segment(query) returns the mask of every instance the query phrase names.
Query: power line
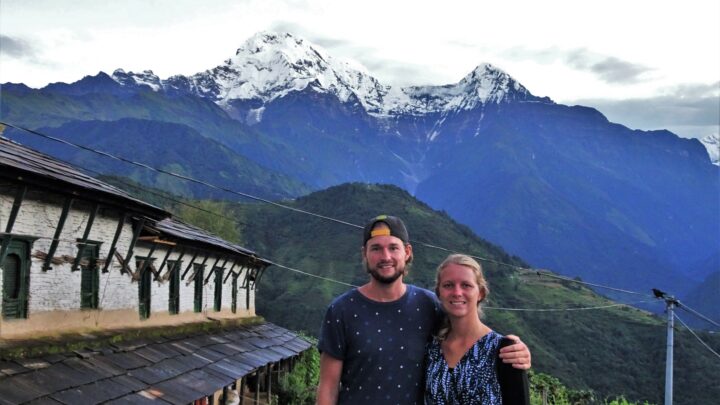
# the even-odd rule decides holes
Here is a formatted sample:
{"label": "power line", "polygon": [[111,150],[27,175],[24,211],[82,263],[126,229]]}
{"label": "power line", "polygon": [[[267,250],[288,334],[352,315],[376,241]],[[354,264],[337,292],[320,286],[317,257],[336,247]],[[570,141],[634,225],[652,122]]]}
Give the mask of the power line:
{"label": "power line", "polygon": [[308,215],[354,227],[361,228],[361,226],[319,214],[292,207],[249,194],[214,185],[206,182],[172,172],[157,168],[138,162],[114,155],[65,140],[29,129],[17,126],[1,121],[0,124],[23,131],[70,146],[85,150],[94,153],[116,160],[141,167],[156,172],[164,174],[211,188],[240,196],[262,202],[282,208]]}
{"label": "power line", "polygon": [[625,306],[629,306],[637,304],[653,302],[654,303],[660,302],[652,300],[653,301],[641,301],[630,303],[618,303],[606,305],[587,307],[554,308],[510,308],[502,307],[482,306],[483,309],[501,310],[508,311],[540,312],[550,312],[573,311],[594,310],[601,309],[605,309],[614,307]]}
{"label": "power line", "polygon": [[308,276],[316,278],[335,283],[351,287],[358,288],[359,286],[347,283],[333,279],[321,276],[306,272],[290,267],[277,263],[278,262],[269,261],[271,265],[274,265],[278,267]]}
{"label": "power line", "polygon": [[720,327],[720,324],[694,310],[693,309],[688,307],[685,303],[679,302],[679,303],[678,307],[687,311],[691,313],[716,326]]}
{"label": "power line", "polygon": [[[22,127],[0,121],[0,124],[36,135],[51,140],[117,160],[153,171],[205,186],[286,209],[303,214],[338,223],[356,228],[362,228],[362,226],[334,218],[293,207],[275,202],[246,193],[228,189],[186,176],[178,174],[137,162],[78,144]],[[522,271],[535,273],[540,276],[544,276],[593,287],[600,288],[623,293],[651,297],[651,295],[637,292],[569,278],[533,269],[510,264],[479,256],[469,255],[479,260],[509,267]],[[419,241],[411,241],[426,247],[453,253],[457,251]],[[205,210],[190,204],[185,204],[197,209]],[[339,281],[332,280],[334,282],[350,285]],[[698,316],[705,317],[694,311]],[[284,268],[291,269],[284,266],[278,266]],[[291,270],[301,272],[296,269]],[[314,276],[308,272],[308,275]]]}
{"label": "power line", "polygon": [[717,357],[720,358],[720,354],[716,352],[697,335],[676,313],[674,313],[674,317],[679,321],[680,321],[685,328],[689,330],[694,337],[707,349]]}
{"label": "power line", "polygon": [[570,282],[601,288],[623,293],[639,295],[652,298],[654,297],[653,295],[641,293],[633,291],[611,287],[593,283],[577,280],[571,278],[553,274],[548,272],[542,272],[539,270],[525,269],[531,271],[536,272],[538,276],[544,276],[558,279]]}

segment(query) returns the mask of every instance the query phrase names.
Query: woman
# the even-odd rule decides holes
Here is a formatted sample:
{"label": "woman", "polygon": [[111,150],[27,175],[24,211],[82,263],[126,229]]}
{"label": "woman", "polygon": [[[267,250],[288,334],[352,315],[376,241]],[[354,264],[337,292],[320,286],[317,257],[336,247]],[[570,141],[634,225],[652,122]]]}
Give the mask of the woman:
{"label": "woman", "polygon": [[480,320],[481,311],[480,304],[488,295],[489,290],[480,265],[469,256],[457,254],[449,255],[438,267],[436,282],[436,293],[446,314],[445,324],[428,347],[427,358],[425,404],[502,404],[501,382],[498,373],[498,354],[503,336],[492,330]]}

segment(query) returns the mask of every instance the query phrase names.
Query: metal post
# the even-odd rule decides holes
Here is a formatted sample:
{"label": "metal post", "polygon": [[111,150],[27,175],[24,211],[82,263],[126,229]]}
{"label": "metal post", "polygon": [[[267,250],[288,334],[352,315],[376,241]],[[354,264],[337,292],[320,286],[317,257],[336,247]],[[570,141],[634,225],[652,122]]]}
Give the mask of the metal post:
{"label": "metal post", "polygon": [[680,305],[680,302],[670,295],[660,290],[653,288],[652,290],[655,297],[663,300],[666,302],[667,312],[667,339],[666,362],[665,396],[664,405],[672,405],[673,395],[673,349],[674,327],[674,307]]}
{"label": "metal post", "polygon": [[666,363],[665,390],[665,405],[672,405],[673,393],[673,347],[674,325],[674,316],[673,309],[675,304],[675,300],[666,296],[667,310],[667,340]]}

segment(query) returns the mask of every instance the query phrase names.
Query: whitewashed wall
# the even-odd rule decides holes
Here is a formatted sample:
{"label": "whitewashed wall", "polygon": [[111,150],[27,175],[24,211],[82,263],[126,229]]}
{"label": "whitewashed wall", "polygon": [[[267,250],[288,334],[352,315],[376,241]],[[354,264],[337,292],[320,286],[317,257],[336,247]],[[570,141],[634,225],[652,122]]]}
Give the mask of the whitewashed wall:
{"label": "whitewashed wall", "polygon": [[[71,271],[72,262],[53,266],[52,270],[42,271],[44,260],[32,258],[30,274],[28,316],[47,311],[80,311],[80,295],[81,271]],[[30,247],[31,254],[38,251],[48,253],[62,210],[63,197],[30,189],[27,193],[11,233],[40,237]],[[119,261],[114,256],[108,273],[100,272],[99,285],[99,310],[133,310],[138,311],[138,281],[132,281],[130,273],[121,274]],[[90,213],[91,204],[81,200],[75,200],[64,225],[54,257],[67,256],[76,257],[78,250],[76,239],[82,238]],[[88,240],[100,242],[99,259],[107,258],[121,213],[102,207],[96,216]],[[152,281],[151,292],[151,313],[168,313],[169,290],[170,281]],[[4,231],[11,211],[16,188],[0,185],[0,230]],[[194,312],[194,282],[186,283],[193,271],[192,267],[180,284],[180,313]],[[214,312],[214,274],[204,286],[203,303],[203,313],[210,317]],[[131,222],[127,220],[115,248],[124,259],[132,239]],[[132,270],[136,271],[136,258],[149,254],[150,245],[139,241],[134,250],[133,257],[128,264]],[[230,312],[232,299],[232,277],[223,286],[222,310]],[[239,280],[237,303],[238,314],[243,314],[246,305],[244,289],[240,288],[244,273]],[[153,254],[155,267],[159,269],[167,249],[158,247]],[[190,249],[182,259],[181,276],[193,256]],[[218,257],[210,256],[206,262],[205,277]],[[168,260],[176,260],[181,256],[177,247]],[[229,271],[232,261],[227,262],[224,275]],[[254,311],[254,296],[251,296],[251,311]],[[196,261],[204,258],[204,253],[200,253]],[[0,292],[2,288],[2,277],[0,277]],[[167,263],[162,273],[167,272]]]}

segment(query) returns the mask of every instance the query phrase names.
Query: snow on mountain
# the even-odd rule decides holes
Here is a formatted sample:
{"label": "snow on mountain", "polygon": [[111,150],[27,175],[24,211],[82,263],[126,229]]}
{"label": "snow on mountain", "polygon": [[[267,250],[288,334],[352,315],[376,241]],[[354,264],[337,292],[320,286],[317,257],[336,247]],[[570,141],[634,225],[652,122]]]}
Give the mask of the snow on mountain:
{"label": "snow on mountain", "polygon": [[711,161],[714,164],[720,166],[720,134],[711,134],[699,140],[706,148]]}
{"label": "snow on mountain", "polygon": [[535,99],[525,88],[506,73],[490,64],[481,64],[456,84],[441,86],[415,86],[401,89],[405,97],[392,98],[396,93],[390,93],[386,100],[387,111],[392,114],[401,113],[414,113],[445,112],[459,109],[464,110],[474,108],[480,104],[497,103],[510,99]]}
{"label": "snow on mountain", "polygon": [[118,69],[113,72],[111,77],[120,84],[125,85],[149,86],[152,90],[157,91],[163,88],[160,78],[150,70],[146,70],[140,73],[131,72],[127,73],[122,69]]}
{"label": "snow on mountain", "polygon": [[265,103],[284,96],[293,91],[300,91],[311,85],[315,91],[333,93],[343,102],[347,102],[354,94],[368,111],[378,110],[381,105],[383,88],[377,80],[368,74],[366,70],[359,65],[333,58],[322,49],[302,39],[286,33],[277,33],[261,32],[248,39],[236,52],[235,56],[225,61],[222,65],[189,77],[186,82],[179,76],[171,77],[165,84],[177,88],[187,86],[187,90],[212,99],[223,107],[233,100],[258,100]]}
{"label": "snow on mountain", "polygon": [[422,115],[427,113],[452,111],[458,109],[471,109],[482,103],[499,103],[508,99],[530,99],[534,98],[524,87],[505,73],[489,64],[482,64],[457,83],[443,86],[423,86],[400,88],[383,85],[358,63],[334,58],[320,47],[288,33],[260,32],[251,37],[239,48],[234,56],[215,68],[188,77],[177,75],[162,81],[149,70],[138,74],[125,72],[119,69],[113,75],[113,79],[122,84],[148,85],[155,90],[160,89],[189,92],[211,99],[223,107],[229,107],[234,100],[252,100],[256,106],[246,120],[257,122],[262,118],[262,106],[293,91],[300,91],[309,87],[314,91],[334,94],[341,102],[358,101],[369,114],[380,117],[402,114]]}

